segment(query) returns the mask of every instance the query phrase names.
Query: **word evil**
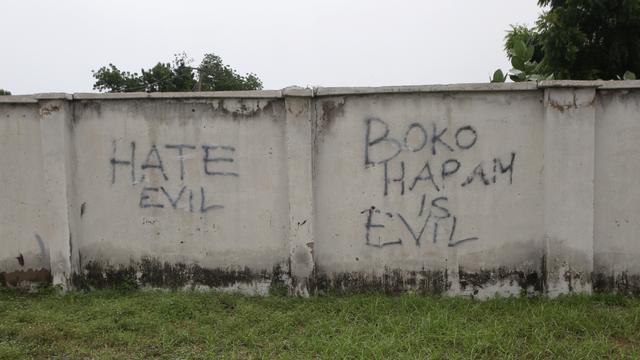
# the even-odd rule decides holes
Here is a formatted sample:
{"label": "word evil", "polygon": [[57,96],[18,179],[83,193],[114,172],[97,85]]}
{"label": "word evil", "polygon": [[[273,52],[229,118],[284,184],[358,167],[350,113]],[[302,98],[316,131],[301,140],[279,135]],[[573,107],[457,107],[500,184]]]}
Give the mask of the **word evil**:
{"label": "word evil", "polygon": [[[148,150],[144,152],[145,156],[143,161],[138,164],[136,142],[131,140],[124,157],[118,157],[117,141],[113,140],[113,155],[109,162],[111,166],[111,183],[116,184],[118,169],[127,170],[132,185],[145,182],[145,179],[153,173],[166,182],[170,181],[161,152],[170,152],[176,159],[179,171],[179,178],[182,183],[186,175],[184,160],[186,155],[191,155],[195,153],[200,153],[204,175],[214,177],[219,176],[236,178],[240,175],[236,172],[225,170],[224,164],[233,163],[234,159],[235,148],[227,145],[211,145],[167,144],[163,146],[152,144]],[[197,209],[202,213],[214,209],[222,209],[224,205],[208,203],[205,189],[202,185],[196,190],[182,186],[177,187],[161,186],[144,186],[140,194],[139,201],[139,208],[161,208],[170,207],[176,210],[181,201],[187,202],[190,213]]]}
{"label": "word evil", "polygon": [[[426,194],[423,194],[420,203],[415,223],[405,215],[398,212],[385,212],[373,206],[360,213],[368,215],[365,224],[365,244],[369,246],[380,248],[391,245],[403,245],[405,242],[402,237],[398,237],[394,240],[384,239],[385,235],[379,231],[387,227],[385,220],[399,219],[406,231],[414,242],[416,247],[421,247],[425,239],[431,243],[436,244],[440,241],[445,241],[448,247],[454,247],[466,242],[478,240],[478,237],[465,237],[461,238],[456,232],[458,219],[448,207],[448,198],[444,196],[437,197],[428,202]],[[445,234],[441,235],[444,230]],[[426,217],[422,215],[426,213]]]}

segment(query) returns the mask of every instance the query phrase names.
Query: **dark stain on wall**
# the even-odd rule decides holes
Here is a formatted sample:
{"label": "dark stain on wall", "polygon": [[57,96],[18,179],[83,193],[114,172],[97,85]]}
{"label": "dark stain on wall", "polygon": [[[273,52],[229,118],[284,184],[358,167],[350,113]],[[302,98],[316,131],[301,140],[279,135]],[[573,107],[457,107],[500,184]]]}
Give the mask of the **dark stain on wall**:
{"label": "dark stain on wall", "polygon": [[78,100],[73,102],[76,104],[81,105],[81,109],[93,111],[100,115],[102,111],[102,105],[103,101],[93,100]]}
{"label": "dark stain on wall", "polygon": [[436,295],[444,293],[450,288],[451,284],[448,280],[448,275],[446,270],[440,271],[431,271],[427,270],[417,271],[406,271],[398,269],[386,269],[381,276],[364,272],[326,273],[321,271],[316,268],[309,280],[309,292],[316,295],[329,293],[346,294],[376,292],[380,292],[388,294],[399,294],[404,292],[411,291],[421,294],[428,295]]}
{"label": "dark stain on wall", "polygon": [[75,288],[88,290],[93,289],[147,286],[154,287],[175,289],[200,285],[212,287],[227,287],[239,283],[251,284],[255,282],[270,281],[272,286],[285,283],[285,276],[280,266],[276,266],[270,271],[254,271],[246,267],[241,269],[207,268],[194,264],[177,263],[173,264],[153,258],[144,258],[137,262],[133,262],[128,265],[115,266],[96,262],[90,262],[85,265],[81,273],[74,275],[72,281]]}
{"label": "dark stain on wall", "polygon": [[542,294],[544,290],[544,285],[543,278],[537,270],[530,270],[526,271],[513,269],[509,269],[504,266],[494,270],[484,270],[476,272],[467,272],[460,268],[459,271],[459,283],[462,290],[472,290],[474,295],[478,293],[480,289],[488,286],[508,283],[510,285],[517,284],[525,295],[529,290],[533,290],[538,294]]}
{"label": "dark stain on wall", "polygon": [[214,117],[231,118],[235,121],[250,120],[262,116],[268,116],[275,121],[281,121],[284,113],[284,100],[280,99],[120,99],[116,100],[81,100],[73,102],[74,119],[85,117],[87,112],[91,116],[102,117],[106,114],[110,114],[110,110],[124,110],[140,108],[142,113],[162,115],[156,117],[157,121],[167,120],[186,120],[202,118],[202,114],[213,114]]}
{"label": "dark stain on wall", "polygon": [[47,116],[53,114],[51,113],[57,112],[61,110],[59,106],[52,104],[48,104],[46,105],[41,107],[39,111],[40,112],[40,116]]}
{"label": "dark stain on wall", "polygon": [[[380,275],[362,272],[338,273],[327,273],[320,271],[316,268],[309,282],[309,292],[316,295],[325,293],[346,294],[376,292],[380,292],[388,294],[397,294],[409,292],[425,295],[442,295],[451,288],[453,280],[446,270],[434,270],[408,271],[397,269],[387,269]],[[522,289],[521,294],[528,294],[532,291],[536,294],[542,294],[544,290],[544,282],[541,273],[536,270],[527,271],[503,268],[475,272],[469,272],[459,269],[459,285],[461,290],[470,292],[472,297],[476,295],[481,288],[498,284],[516,284]]]}
{"label": "dark stain on wall", "polygon": [[222,116],[231,116],[234,121],[247,120],[255,118],[262,115],[271,116],[274,120],[278,120],[280,115],[284,110],[284,105],[282,100],[249,100],[256,103],[254,104],[247,105],[244,100],[240,99],[238,104],[227,104],[228,100],[220,99],[212,103],[212,109],[214,114]]}
{"label": "dark stain on wall", "polygon": [[20,253],[16,258],[18,261],[20,265],[20,266],[24,266],[25,262],[24,261],[24,257],[22,253]]}
{"label": "dark stain on wall", "polygon": [[626,295],[633,296],[640,296],[640,274],[631,274],[626,271],[614,275],[612,274],[596,273],[592,274],[592,283],[593,291],[598,293],[615,292]]}
{"label": "dark stain on wall", "polygon": [[340,98],[338,99],[329,99],[318,101],[321,109],[321,112],[317,114],[316,127],[316,135],[318,140],[322,140],[324,136],[331,128],[336,119],[344,115],[345,98]]}
{"label": "dark stain on wall", "polygon": [[46,285],[52,283],[52,277],[50,271],[47,269],[29,269],[27,270],[21,270],[10,272],[0,272],[0,283],[5,286],[13,288],[22,286],[24,284],[41,284]]}
{"label": "dark stain on wall", "polygon": [[[143,286],[174,289],[204,285],[212,288],[227,287],[240,283],[246,284],[269,281],[272,290],[271,294],[286,295],[290,288],[287,274],[279,264],[270,271],[253,271],[246,267],[241,269],[205,268],[198,265],[180,263],[172,264],[151,258],[145,258],[138,262],[127,265],[114,266],[91,262],[85,265],[81,273],[72,275],[72,283],[75,289],[82,290],[113,288],[135,288]],[[315,268],[307,283],[310,294],[315,295],[333,294],[344,295],[375,292],[393,295],[409,292],[425,295],[442,295],[451,288],[452,280],[446,270],[439,271],[435,270],[409,271],[397,269],[387,269],[380,275],[364,272],[325,273]],[[502,284],[517,285],[522,289],[521,294],[531,295],[531,290],[537,295],[543,294],[545,289],[545,279],[542,273],[535,270],[526,271],[504,268],[475,272],[465,271],[462,267],[459,271],[459,283],[461,290],[471,292],[472,297],[485,287]],[[623,272],[615,275],[596,273],[592,274],[593,291],[599,293],[618,293],[629,296],[640,296],[640,275]],[[32,285],[47,285],[52,283],[52,277],[49,269],[30,269],[10,272],[0,272],[0,284],[6,287],[13,288]],[[295,279],[291,278],[292,284],[291,289],[295,284]]]}

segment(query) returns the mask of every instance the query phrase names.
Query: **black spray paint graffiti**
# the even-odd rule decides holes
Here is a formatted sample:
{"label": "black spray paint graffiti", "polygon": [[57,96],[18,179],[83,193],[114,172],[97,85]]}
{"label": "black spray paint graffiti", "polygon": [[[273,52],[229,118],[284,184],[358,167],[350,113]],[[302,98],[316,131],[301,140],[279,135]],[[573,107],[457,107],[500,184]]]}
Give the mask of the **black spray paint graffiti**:
{"label": "black spray paint graffiti", "polygon": [[[421,223],[414,225],[400,213],[384,212],[384,216],[381,216],[383,212],[374,206],[361,212],[367,215],[367,219],[365,225],[365,237],[366,245],[380,248],[390,245],[403,245],[403,239],[399,236],[397,240],[387,241],[383,241],[379,236],[376,242],[372,237],[371,233],[372,229],[381,229],[387,227],[382,223],[376,222],[378,217],[387,218],[391,220],[398,218],[411,237],[417,247],[421,247],[423,238],[431,239],[432,244],[436,244],[441,240],[446,240],[448,247],[454,247],[468,241],[478,240],[477,237],[458,238],[456,233],[457,221],[457,217],[453,215],[447,207],[448,198],[443,196],[435,198],[431,201],[428,213],[424,220],[420,219],[425,211],[426,195],[422,197],[418,218]],[[442,234],[443,229],[449,229],[447,234]],[[428,228],[432,229],[427,235],[426,232]]]}
{"label": "black spray paint graffiti", "polygon": [[[111,183],[115,185],[120,171],[125,170],[132,186],[139,184],[144,184],[140,193],[138,204],[139,208],[168,208],[177,209],[181,203],[190,212],[198,211],[204,213],[211,210],[224,208],[222,204],[209,203],[207,199],[207,192],[204,186],[197,186],[192,188],[182,185],[187,179],[187,173],[184,162],[187,157],[200,153],[202,164],[202,169],[204,177],[221,178],[236,178],[240,175],[233,170],[235,147],[226,145],[212,145],[168,144],[161,146],[154,144],[150,146],[142,163],[138,166],[136,154],[136,142],[131,141],[124,157],[119,152],[117,143],[114,139],[112,143],[113,155],[109,162],[111,169]],[[177,157],[179,173],[169,175],[160,150],[169,151]],[[179,177],[180,186],[171,186],[170,181],[176,181]],[[153,182],[163,182],[162,186],[155,184],[148,186],[149,181],[153,178]]]}
{"label": "black spray paint graffiti", "polygon": [[[422,246],[427,238],[434,244],[445,240],[449,248],[471,241],[478,240],[477,236],[459,237],[459,219],[449,207],[449,198],[444,194],[445,190],[454,187],[479,189],[498,184],[512,185],[516,152],[511,152],[506,156],[494,157],[489,161],[482,161],[464,165],[457,155],[466,151],[471,151],[479,140],[478,132],[472,125],[465,125],[451,130],[446,127],[439,127],[435,122],[428,124],[413,122],[397,137],[392,137],[389,124],[378,118],[369,118],[365,120],[364,163],[365,169],[380,169],[382,194],[385,198],[392,193],[403,198],[403,202],[410,201],[417,195],[419,203],[416,214],[417,221],[408,216],[397,211],[382,211],[374,206],[361,212],[366,215],[365,228],[365,244],[371,246],[381,248],[391,245],[401,245],[406,244],[402,236],[395,236],[388,240],[383,240],[382,229],[387,228],[390,221],[401,225],[405,238],[411,238],[417,247]],[[429,203],[426,194],[435,194]]]}

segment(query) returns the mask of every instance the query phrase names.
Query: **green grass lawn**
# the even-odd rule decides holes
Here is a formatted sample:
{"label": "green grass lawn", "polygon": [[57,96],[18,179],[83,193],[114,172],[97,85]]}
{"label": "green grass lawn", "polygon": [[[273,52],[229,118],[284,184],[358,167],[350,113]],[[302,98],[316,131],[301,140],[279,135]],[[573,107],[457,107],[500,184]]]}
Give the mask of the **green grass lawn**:
{"label": "green grass lawn", "polygon": [[555,300],[514,298],[481,302],[458,298],[427,297],[406,295],[396,297],[374,294],[339,297],[331,296],[304,299],[273,296],[260,298],[210,292],[112,291],[77,292],[61,295],[53,293],[30,294],[1,290],[0,295],[0,358],[10,359],[29,358],[168,358],[324,358],[470,358],[640,358],[640,300],[610,295],[563,297]]}

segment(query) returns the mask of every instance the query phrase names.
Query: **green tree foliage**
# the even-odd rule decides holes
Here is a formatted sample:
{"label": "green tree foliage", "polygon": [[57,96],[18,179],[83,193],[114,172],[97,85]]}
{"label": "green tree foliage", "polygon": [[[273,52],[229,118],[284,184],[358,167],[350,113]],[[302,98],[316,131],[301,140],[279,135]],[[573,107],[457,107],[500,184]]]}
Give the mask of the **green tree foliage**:
{"label": "green tree foliage", "polygon": [[517,43],[522,42],[527,46],[531,46],[534,50],[531,60],[537,63],[541,63],[544,53],[541,44],[539,33],[533,28],[529,28],[522,25],[511,25],[511,29],[505,38],[504,50],[509,60],[511,60],[514,54],[514,50]]}
{"label": "green tree foliage", "polygon": [[0,96],[11,95],[11,92],[6,90],[0,89]]}
{"label": "green tree foliage", "polygon": [[188,65],[193,61],[184,54],[175,55],[173,62],[169,63],[160,62],[150,69],[141,69],[141,73],[122,71],[114,65],[110,64],[92,72],[95,79],[93,89],[102,92],[134,92],[138,91],[151,92],[213,91],[236,90],[257,90],[262,89],[262,81],[254,74],[250,73],[243,76],[239,74],[229,66],[224,64],[219,56],[212,54],[206,54],[199,67],[195,68]]}
{"label": "green tree foliage", "polygon": [[508,76],[514,82],[534,81],[548,79],[553,79],[553,74],[545,74],[540,65],[535,59],[535,46],[527,44],[527,37],[516,38],[507,44],[507,53],[513,67],[506,75],[500,69],[496,70],[490,80],[490,82],[505,82]]}
{"label": "green tree foliage", "polygon": [[640,0],[539,0],[538,5],[544,8],[534,27],[512,26],[505,39],[505,49],[510,60],[512,60],[514,48],[518,42],[522,42],[527,46],[532,46],[534,51],[530,61],[537,64],[535,71],[542,77],[552,76],[558,79],[590,80],[595,79],[635,79],[635,73],[640,73]]}
{"label": "green tree foliage", "polygon": [[101,92],[121,92],[142,91],[146,90],[143,84],[142,79],[138,74],[120,70],[114,65],[110,63],[108,66],[104,66],[96,71],[92,71],[93,76],[96,80],[92,88]]}
{"label": "green tree foliage", "polygon": [[225,65],[220,57],[214,54],[205,54],[205,55],[198,69],[198,74],[200,81],[201,90],[205,91],[244,90],[253,90],[262,88],[262,82],[255,74],[249,73],[244,76],[240,75],[228,65]]}

